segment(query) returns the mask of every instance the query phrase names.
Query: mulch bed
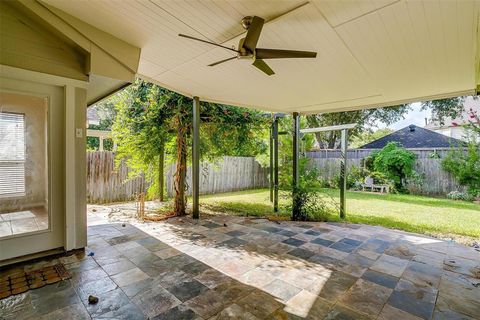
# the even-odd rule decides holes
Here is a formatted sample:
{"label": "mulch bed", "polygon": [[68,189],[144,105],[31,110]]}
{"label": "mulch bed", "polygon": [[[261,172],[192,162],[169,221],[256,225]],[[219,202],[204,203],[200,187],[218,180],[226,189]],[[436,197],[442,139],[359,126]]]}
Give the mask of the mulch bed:
{"label": "mulch bed", "polygon": [[60,263],[55,265],[28,272],[19,272],[15,270],[10,274],[3,275],[0,279],[0,300],[8,297],[12,295],[20,294],[32,289],[40,288],[46,285],[54,283],[71,278],[71,276],[65,268],[66,267]]}

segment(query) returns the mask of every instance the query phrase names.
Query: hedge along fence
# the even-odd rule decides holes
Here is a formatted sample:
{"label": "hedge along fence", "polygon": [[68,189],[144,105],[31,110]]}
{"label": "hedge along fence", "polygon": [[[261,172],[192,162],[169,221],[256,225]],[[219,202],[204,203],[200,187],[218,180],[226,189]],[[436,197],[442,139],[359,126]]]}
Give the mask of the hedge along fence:
{"label": "hedge along fence", "polygon": [[[143,177],[128,179],[128,174],[130,170],[124,162],[116,169],[114,162],[114,153],[110,151],[96,151],[87,153],[87,201],[90,203],[108,203],[134,200],[137,193],[145,192],[148,188],[148,184]],[[252,157],[225,157],[216,164],[204,163],[201,166],[200,189],[202,194],[216,193],[268,187],[268,168],[262,168],[258,162]],[[173,180],[174,182],[175,164],[165,169],[166,192],[170,196],[174,196]],[[187,186],[191,186],[191,168],[188,168],[187,177]],[[188,187],[187,194],[191,194],[191,188]]]}
{"label": "hedge along fence", "polygon": [[[445,195],[454,190],[464,191],[465,187],[461,186],[448,172],[444,171],[441,164],[442,160],[448,153],[450,149],[408,149],[416,154],[417,158],[415,164],[415,170],[423,177],[421,185],[409,185],[409,191],[414,194],[437,195]],[[322,150],[314,152],[307,152],[306,156],[312,159],[312,164],[319,169],[322,178],[331,180],[338,176],[340,171],[340,150]],[[363,159],[369,156],[373,152],[377,149],[359,149],[357,150],[348,150],[348,166],[349,170],[353,166],[361,167]]]}

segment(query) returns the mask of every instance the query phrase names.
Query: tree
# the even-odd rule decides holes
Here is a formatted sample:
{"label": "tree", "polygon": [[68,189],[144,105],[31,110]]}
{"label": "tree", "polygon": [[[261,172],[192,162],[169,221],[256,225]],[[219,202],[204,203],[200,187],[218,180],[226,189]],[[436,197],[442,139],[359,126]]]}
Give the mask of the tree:
{"label": "tree", "polygon": [[[358,125],[353,129],[349,130],[349,134],[350,138],[354,138],[366,132],[371,132],[372,128],[376,126],[378,122],[388,125],[392,124],[402,119],[407,112],[412,108],[408,105],[399,105],[401,106],[373,109],[369,109],[345,112],[319,114],[306,116],[309,128],[354,123]],[[337,149],[340,145],[340,131],[332,131],[328,132],[321,132],[314,134],[318,144],[321,149]]]}
{"label": "tree", "polygon": [[353,148],[357,148],[362,146],[366,144],[381,138],[385,136],[394,132],[395,131],[389,128],[382,128],[384,129],[380,129],[373,132],[369,131],[365,131],[355,136],[351,140],[349,144],[349,147]]}
{"label": "tree", "polygon": [[470,133],[469,138],[470,138],[466,145],[462,145],[455,149],[452,149],[442,162],[442,168],[453,175],[461,185],[467,186],[470,196],[475,197],[480,197],[480,118],[480,114],[474,110],[468,110],[468,123],[465,127]]}
{"label": "tree", "polygon": [[[176,163],[176,168],[174,186],[175,191],[174,208],[175,215],[183,215],[186,211],[186,174],[192,128],[192,100],[186,97],[142,80],[137,80],[134,84],[122,92],[119,101],[115,106],[117,114],[113,127],[113,136],[118,145],[117,154],[117,161],[125,160],[132,170],[133,175],[143,172],[152,184],[150,192],[158,191],[158,161],[160,153],[165,150],[168,160]],[[201,141],[200,147],[202,158],[211,160],[221,156],[254,156],[258,153],[265,152],[267,145],[263,142],[260,131],[267,127],[268,118],[258,111],[241,108],[209,103],[202,103],[200,116],[202,124],[200,129]]]}
{"label": "tree", "polygon": [[421,103],[421,111],[430,110],[431,112],[431,118],[430,120],[439,124],[442,126],[447,118],[454,119],[461,115],[464,110],[463,108],[463,104],[465,100],[465,97],[462,96],[458,97],[441,99],[429,101],[425,101]]}
{"label": "tree", "polygon": [[463,148],[458,148],[451,151],[449,153],[442,162],[442,168],[453,175],[461,185],[467,186],[469,194],[473,197],[480,197],[480,146],[472,140],[468,145],[466,150]]}
{"label": "tree", "polygon": [[[411,104],[404,104],[402,105],[373,109],[344,112],[319,114],[307,116],[308,123],[309,127],[315,127],[337,125],[351,123],[356,123],[357,127],[349,131],[351,140],[360,136],[366,132],[372,132],[372,128],[375,128],[379,122],[388,126],[404,118],[405,114],[411,110]],[[421,102],[421,111],[430,110],[432,115],[430,120],[443,124],[445,120],[449,118],[453,119],[459,116],[463,111],[463,103],[466,97],[456,97],[429,101]],[[318,144],[321,149],[337,149],[340,145],[340,132],[316,133],[316,139]]]}
{"label": "tree", "polygon": [[468,130],[472,133],[473,137],[472,137],[474,141],[480,142],[480,112],[479,112],[475,110],[471,109],[467,111],[467,112],[469,120],[468,119],[467,130]]}

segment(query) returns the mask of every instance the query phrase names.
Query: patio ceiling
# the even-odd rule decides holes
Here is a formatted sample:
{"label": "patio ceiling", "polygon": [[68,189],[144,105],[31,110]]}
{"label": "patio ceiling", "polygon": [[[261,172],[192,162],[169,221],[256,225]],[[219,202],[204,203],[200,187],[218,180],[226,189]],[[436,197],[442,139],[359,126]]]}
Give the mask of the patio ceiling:
{"label": "patio ceiling", "polygon": [[[203,100],[276,111],[306,113],[351,110],[368,107],[385,106],[420,100],[470,94],[475,94],[480,87],[479,54],[480,41],[479,26],[480,1],[471,0],[441,1],[370,0],[354,1],[319,0],[259,1],[248,0],[228,1],[172,1],[168,0],[130,1],[80,1],[44,0],[44,5],[59,9],[118,38],[142,49],[138,75],[165,87],[189,96],[198,96]],[[269,77],[249,65],[252,61],[236,60],[211,68],[207,64],[232,56],[229,51],[177,37],[180,32],[230,46],[237,45],[244,32],[240,22],[243,16],[256,15],[267,19],[258,46],[265,47],[317,51],[317,59],[298,59],[272,60],[268,62],[276,74]]]}

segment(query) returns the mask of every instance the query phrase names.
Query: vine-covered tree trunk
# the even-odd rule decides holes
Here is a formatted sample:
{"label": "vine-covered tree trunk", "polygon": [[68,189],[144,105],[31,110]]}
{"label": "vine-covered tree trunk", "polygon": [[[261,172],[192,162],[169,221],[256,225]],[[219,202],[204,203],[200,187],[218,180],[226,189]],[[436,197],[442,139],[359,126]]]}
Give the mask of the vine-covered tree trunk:
{"label": "vine-covered tree trunk", "polygon": [[176,144],[177,144],[177,164],[176,168],[174,185],[175,191],[174,207],[174,211],[176,215],[186,215],[186,201],[185,192],[187,164],[187,132],[188,128],[186,124],[181,120],[183,120],[181,115],[178,115],[178,124]]}

